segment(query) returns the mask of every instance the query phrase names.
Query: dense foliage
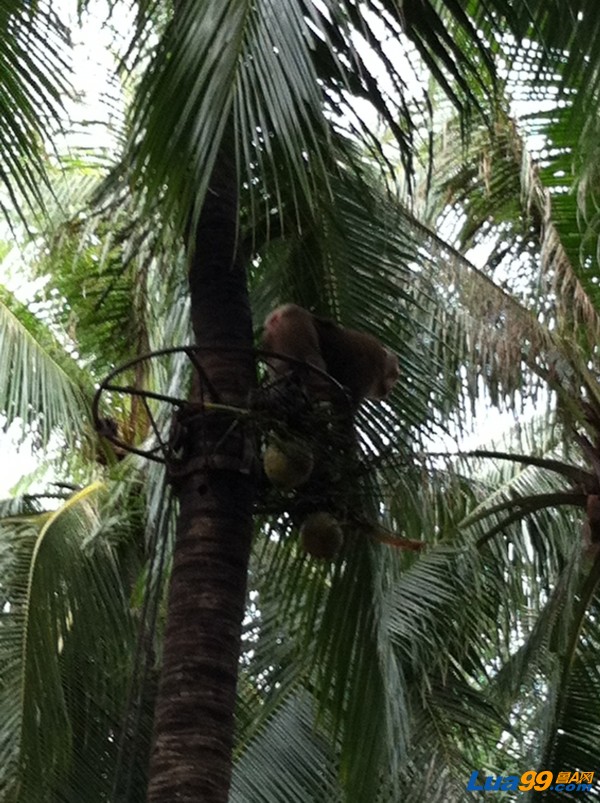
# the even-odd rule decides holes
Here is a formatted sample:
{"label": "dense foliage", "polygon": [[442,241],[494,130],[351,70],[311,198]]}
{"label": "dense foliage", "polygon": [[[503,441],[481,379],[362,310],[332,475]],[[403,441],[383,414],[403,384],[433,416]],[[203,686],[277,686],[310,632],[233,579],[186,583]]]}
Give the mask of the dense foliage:
{"label": "dense foliage", "polygon": [[[0,796],[8,802],[143,800],[177,511],[161,466],[135,456],[121,457],[95,432],[90,411],[96,386],[109,371],[142,353],[190,342],[184,242],[190,223],[200,216],[212,169],[223,141],[235,152],[241,189],[239,239],[248,271],[256,333],[270,308],[288,299],[377,335],[400,356],[401,378],[388,404],[365,403],[357,418],[361,459],[328,473],[347,515],[343,550],[332,562],[312,559],[300,549],[294,497],[262,489],[257,506],[239,679],[232,801],[463,801],[470,773],[596,770],[600,753],[600,561],[591,506],[600,493],[599,291],[597,183],[600,56],[597,9],[591,0],[568,3],[455,0],[404,3],[295,0],[179,0],[175,17],[167,3],[110,4],[114,70],[102,104],[92,109],[72,97],[79,67],[64,26],[46,4],[6,3],[0,15],[1,204],[4,215],[0,294],[0,424],[11,435],[0,442],[12,489],[0,506]],[[186,399],[190,387],[186,361],[168,354],[125,374],[128,386]],[[136,396],[116,393],[109,410],[125,440],[152,449],[155,436]],[[11,475],[11,448],[31,449],[35,469],[23,479]],[[100,24],[98,5],[84,2],[82,23]],[[537,791],[539,800],[571,799],[570,794]],[[94,117],[93,145],[80,136]],[[404,549],[405,539],[426,545],[420,552]],[[577,793],[577,800],[597,800],[597,791]]]}

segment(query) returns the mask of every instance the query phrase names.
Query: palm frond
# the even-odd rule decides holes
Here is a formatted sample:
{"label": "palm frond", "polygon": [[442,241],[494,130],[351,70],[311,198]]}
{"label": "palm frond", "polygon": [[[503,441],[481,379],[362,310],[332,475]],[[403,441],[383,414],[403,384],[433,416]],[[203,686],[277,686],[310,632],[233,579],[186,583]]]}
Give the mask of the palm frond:
{"label": "palm frond", "polygon": [[15,212],[25,224],[31,221],[30,210],[38,208],[43,199],[42,187],[48,184],[45,147],[47,143],[49,130],[57,130],[65,118],[64,104],[70,90],[69,83],[68,32],[49,3],[42,2],[29,6],[16,1],[4,4],[0,22],[2,45],[0,49],[0,72],[2,76],[3,92],[0,101],[0,112],[3,122],[0,137],[0,149],[2,169],[2,186],[0,198],[0,208],[10,224]]}
{"label": "palm frond", "polygon": [[[0,286],[0,346],[3,356],[0,372],[0,410],[9,422],[19,420],[23,422],[23,437],[32,430],[43,444],[47,444],[53,432],[59,431],[71,444],[81,437],[88,415],[88,407],[91,390],[88,386],[89,379],[49,329],[7,290]],[[89,394],[86,400],[86,390]]]}
{"label": "palm frond", "polygon": [[[588,293],[589,278],[582,284],[586,272],[581,264],[584,235],[580,235],[576,199],[570,191],[570,179],[564,175],[572,160],[572,151],[577,142],[576,123],[572,110],[559,107],[523,121],[526,128],[532,129],[544,143],[532,151],[516,121],[498,111],[494,130],[482,129],[476,133],[463,154],[447,146],[441,157],[433,181],[441,201],[451,209],[445,213],[462,220],[459,235],[461,249],[488,244],[487,272],[505,276],[504,284],[527,305],[552,324],[562,336],[579,340],[592,349],[598,338],[600,319]],[[434,203],[431,214],[441,211]]]}
{"label": "palm frond", "polygon": [[[278,208],[281,186],[294,187],[297,199],[311,208],[315,191],[326,186],[334,155],[331,149],[335,131],[328,116],[338,120],[340,111],[345,111],[356,132],[382,164],[390,164],[376,138],[373,125],[354,114],[355,98],[366,99],[394,133],[408,176],[412,171],[414,121],[430,114],[424,94],[410,102],[405,74],[411,53],[399,60],[396,51],[413,51],[459,107],[483,109],[479,97],[493,84],[495,69],[492,50],[477,28],[482,25],[489,33],[496,28],[495,15],[487,11],[472,19],[459,2],[446,3],[442,12],[434,2],[420,7],[418,13],[391,2],[370,2],[358,12],[353,3],[296,0],[283,11],[270,0],[253,3],[240,0],[225,3],[179,3],[175,18],[168,23],[137,92],[130,148],[126,159],[133,167],[135,177],[143,179],[153,198],[164,196],[168,220],[174,215],[184,229],[190,209],[197,218],[221,143],[238,158],[238,167],[250,189],[259,183],[258,203]],[[141,43],[146,41],[141,27],[138,32]],[[387,39],[394,42],[394,53],[387,45]],[[385,91],[382,76],[391,84]],[[501,1],[502,12],[509,7]]]}
{"label": "palm frond", "polygon": [[574,770],[593,765],[600,740],[598,725],[600,721],[600,709],[598,705],[589,707],[589,700],[594,698],[599,686],[600,678],[596,661],[593,656],[597,648],[598,628],[597,617],[598,585],[600,581],[600,559],[597,553],[595,559],[579,584],[577,599],[572,612],[568,637],[555,646],[561,665],[561,676],[552,702],[553,716],[548,719],[549,726],[545,734],[545,747],[542,759],[549,767]]}
{"label": "palm frond", "polygon": [[98,497],[104,490],[98,484],[82,490],[55,512],[43,516],[3,520],[0,530],[2,543],[2,611],[0,615],[0,654],[3,682],[0,700],[2,710],[0,787],[8,800],[20,788],[21,799],[52,799],[57,789],[72,786],[72,793],[63,793],[63,799],[101,799],[90,796],[92,789],[99,793],[110,779],[105,771],[116,748],[113,735],[125,693],[132,636],[128,607],[113,555],[104,542],[86,550],[85,543],[97,525]]}
{"label": "palm frond", "polygon": [[[337,778],[337,758],[330,744],[329,734],[315,729],[315,719],[318,711],[316,702],[307,690],[299,690],[287,698],[268,719],[249,743],[244,746],[234,769],[231,794],[232,803],[243,803],[258,797],[266,803],[278,803],[283,799],[300,803],[309,800],[315,803],[333,803],[344,799]],[[250,716],[255,717],[258,700],[253,697],[248,700],[250,704]]]}

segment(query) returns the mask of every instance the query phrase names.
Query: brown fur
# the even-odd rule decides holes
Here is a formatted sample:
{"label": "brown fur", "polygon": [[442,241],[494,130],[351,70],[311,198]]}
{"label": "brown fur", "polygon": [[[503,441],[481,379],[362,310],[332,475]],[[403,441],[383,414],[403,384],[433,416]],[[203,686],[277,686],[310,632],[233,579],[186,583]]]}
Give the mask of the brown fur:
{"label": "brown fur", "polygon": [[[285,304],[272,312],[266,319],[263,340],[264,348],[284,354],[324,370],[349,390],[353,402],[356,406],[365,398],[378,400],[387,397],[399,376],[398,358],[382,345],[378,339],[370,334],[343,327],[330,320],[317,317],[304,308],[294,304]],[[272,368],[277,374],[290,370],[288,365],[277,364],[273,359]]]}
{"label": "brown fur", "polygon": [[[326,370],[326,366],[321,353],[319,339],[312,314],[303,308],[293,304],[287,304],[277,308],[266,317],[262,341],[265,349],[280,353],[314,366],[322,370]],[[274,370],[279,373],[289,370],[289,366],[272,360]]]}

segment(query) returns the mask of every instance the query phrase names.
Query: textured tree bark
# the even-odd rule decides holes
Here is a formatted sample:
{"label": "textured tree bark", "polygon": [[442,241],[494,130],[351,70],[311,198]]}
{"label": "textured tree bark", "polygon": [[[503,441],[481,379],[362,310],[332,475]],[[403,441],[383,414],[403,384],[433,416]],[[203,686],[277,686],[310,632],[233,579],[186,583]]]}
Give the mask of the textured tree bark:
{"label": "textured tree bark", "polygon": [[[252,453],[251,437],[242,429],[239,418],[222,412],[207,415],[188,430],[188,472],[178,484],[180,511],[170,591],[162,674],[155,718],[155,729],[148,798],[151,803],[182,801],[192,803],[226,803],[230,784],[237,674],[252,528],[253,479],[248,455]],[[190,284],[193,324],[197,345],[242,348],[230,352],[219,349],[201,354],[200,363],[222,403],[244,407],[255,381],[251,320],[244,267],[237,255],[238,196],[235,163],[224,153],[219,155],[208,195],[194,235],[190,264]]]}

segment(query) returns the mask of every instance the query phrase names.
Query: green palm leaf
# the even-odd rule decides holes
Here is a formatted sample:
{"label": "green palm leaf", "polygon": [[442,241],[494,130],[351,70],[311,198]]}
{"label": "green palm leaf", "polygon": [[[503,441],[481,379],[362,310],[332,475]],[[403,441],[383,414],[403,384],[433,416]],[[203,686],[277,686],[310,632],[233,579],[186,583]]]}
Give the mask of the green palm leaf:
{"label": "green palm leaf", "polygon": [[44,323],[37,318],[6,289],[0,286],[0,350],[3,356],[0,372],[0,410],[8,421],[20,420],[23,425],[23,436],[33,431],[43,444],[47,444],[53,432],[60,432],[71,444],[82,435],[87,419],[88,402],[84,390],[88,388],[89,379],[65,350]]}
{"label": "green palm leaf", "polygon": [[[39,517],[3,520],[0,529],[2,573],[2,612],[0,616],[0,661],[2,669],[0,748],[0,787],[6,800],[53,799],[58,789],[72,785],[72,792],[63,794],[63,799],[101,799],[92,796],[110,781],[103,769],[116,746],[111,736],[118,721],[119,708],[125,692],[132,633],[127,604],[112,552],[105,543],[90,546],[90,538],[98,522],[98,498],[103,488],[98,483],[77,494],[55,512]],[[108,662],[99,659],[99,650],[108,650]]]}

